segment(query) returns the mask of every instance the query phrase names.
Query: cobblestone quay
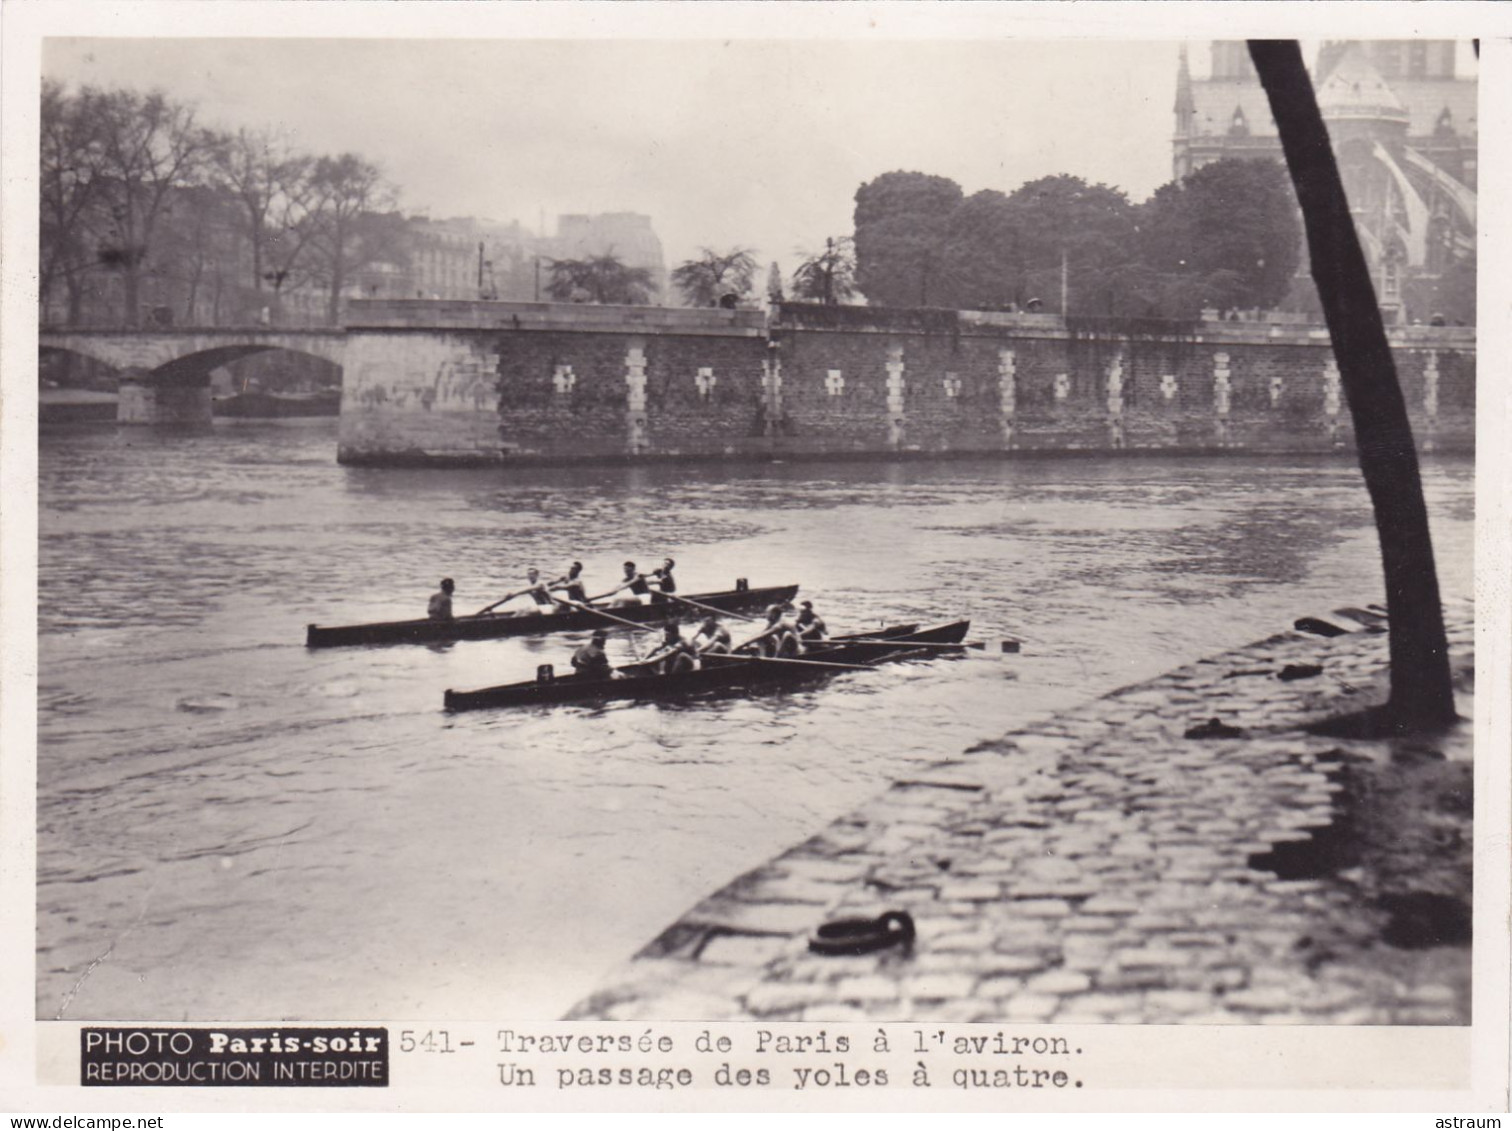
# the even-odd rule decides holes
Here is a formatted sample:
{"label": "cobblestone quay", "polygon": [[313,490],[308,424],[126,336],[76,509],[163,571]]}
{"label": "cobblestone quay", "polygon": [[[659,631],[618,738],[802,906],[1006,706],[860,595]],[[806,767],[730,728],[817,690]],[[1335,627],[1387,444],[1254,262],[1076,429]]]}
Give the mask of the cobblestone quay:
{"label": "cobblestone quay", "polygon": [[[1455,1024],[1469,1023],[1472,767],[1473,611],[1467,603],[1446,612],[1462,724],[1435,740],[1347,741],[1308,735],[1302,725],[1385,700],[1387,648],[1384,618],[1369,610],[1339,610],[1321,620],[1346,632],[1331,637],[1293,630],[1129,688],[941,762],[703,901],[656,939],[569,1016],[629,1020],[654,1019],[850,1021]],[[806,939],[826,920],[907,910],[918,927],[912,948],[841,957],[809,953]],[[1215,717],[1219,736],[1187,737]]]}

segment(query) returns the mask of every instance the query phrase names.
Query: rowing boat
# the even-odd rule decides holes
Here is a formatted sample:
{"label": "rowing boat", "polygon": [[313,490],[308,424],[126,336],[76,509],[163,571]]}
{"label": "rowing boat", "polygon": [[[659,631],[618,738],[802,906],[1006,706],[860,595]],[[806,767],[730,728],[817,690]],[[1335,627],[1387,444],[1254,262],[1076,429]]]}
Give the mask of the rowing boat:
{"label": "rowing boat", "polygon": [[884,662],[937,655],[940,649],[916,645],[961,644],[970,628],[967,620],[920,630],[917,625],[902,625],[850,637],[835,637],[805,652],[799,662],[755,659],[736,655],[705,656],[704,665],[695,671],[666,675],[652,673],[645,665],[631,665],[621,669],[622,679],[583,679],[575,673],[555,676],[544,666],[538,679],[471,691],[445,691],[444,707],[449,711],[580,702],[593,703],[616,699],[658,699],[680,698],[706,692],[753,689],[821,679],[851,667],[869,668]]}
{"label": "rowing boat", "polygon": [[[311,648],[362,645],[450,642],[582,630],[606,626],[605,618],[589,610],[562,610],[555,612],[491,613],[462,616],[445,622],[423,619],[328,627],[308,625],[306,645]],[[695,595],[686,599],[725,612],[762,608],[774,604],[782,605],[791,601],[799,590],[797,585],[760,588],[738,587],[732,590]],[[651,603],[605,609],[612,617],[639,623],[693,619],[702,614],[687,605],[653,593]]]}

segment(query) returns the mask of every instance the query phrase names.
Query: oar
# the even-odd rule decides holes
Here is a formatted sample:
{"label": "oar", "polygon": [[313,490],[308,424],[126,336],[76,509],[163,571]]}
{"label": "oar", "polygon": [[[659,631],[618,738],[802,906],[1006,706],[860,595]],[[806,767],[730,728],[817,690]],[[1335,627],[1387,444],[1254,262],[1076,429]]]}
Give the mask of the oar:
{"label": "oar", "polygon": [[800,665],[842,670],[869,671],[873,670],[872,666],[825,661],[772,657],[754,656],[742,654],[724,653],[723,655],[737,661]]}
{"label": "oar", "polygon": [[[867,645],[903,652],[917,650],[951,650],[964,658],[996,662],[1001,661],[1003,656],[987,652],[985,642],[964,642],[955,644],[889,639],[844,638],[834,641],[838,646]],[[1011,648],[1006,646],[1017,642],[1005,641],[1004,651],[1016,651],[1016,646]]]}
{"label": "oar", "polygon": [[613,622],[633,629],[637,631],[655,634],[659,630],[622,618],[618,617],[593,607],[575,602],[565,598],[553,597],[553,601],[580,611],[591,613]]}
{"label": "oar", "polygon": [[[843,646],[851,644],[868,644],[882,646],[905,647],[911,649],[938,649],[971,650],[984,653],[984,658],[995,658],[986,653],[986,642],[972,641],[957,643],[942,643],[880,638],[848,637],[839,639],[834,642]],[[1001,647],[1004,652],[1018,652],[1018,641],[1004,640]]]}
{"label": "oar", "polygon": [[969,649],[984,651],[986,646],[984,642],[938,643],[934,642],[912,641],[905,638],[888,639],[884,638],[846,637],[836,642],[841,646],[847,646],[851,644],[866,644],[897,647],[904,646],[912,648]]}
{"label": "oar", "polygon": [[733,611],[723,610],[683,597],[674,593],[665,593],[661,594],[668,598],[707,612],[722,616],[729,616],[744,621],[755,622],[761,618],[744,615]]}
{"label": "oar", "polygon": [[472,616],[479,616],[484,615],[501,605],[515,598],[529,592],[529,590],[524,590],[511,593],[490,605],[478,611]]}

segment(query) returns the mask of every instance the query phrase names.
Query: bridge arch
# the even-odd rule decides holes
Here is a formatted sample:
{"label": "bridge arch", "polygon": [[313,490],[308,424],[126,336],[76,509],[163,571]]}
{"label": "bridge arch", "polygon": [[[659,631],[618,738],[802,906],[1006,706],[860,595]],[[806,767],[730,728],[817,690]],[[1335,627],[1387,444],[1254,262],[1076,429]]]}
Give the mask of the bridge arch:
{"label": "bridge arch", "polygon": [[[315,356],[339,366],[343,365],[346,336],[344,330],[281,330],[260,328],[146,331],[73,329],[43,329],[39,335],[39,350],[62,349],[86,356],[121,370],[151,373],[162,371],[165,378],[176,382],[254,353],[279,349]],[[195,360],[201,354],[210,356]]]}
{"label": "bridge arch", "polygon": [[258,327],[237,329],[136,330],[43,329],[39,336],[39,358],[52,353],[71,353],[115,369],[121,382],[122,399],[119,419],[124,422],[209,422],[211,412],[210,397],[211,372],[253,355],[279,351],[318,359],[343,370],[346,339],[345,330],[297,330]]}
{"label": "bridge arch", "polygon": [[111,370],[119,376],[123,376],[127,371],[121,364],[120,358],[107,349],[89,348],[88,343],[76,344],[72,342],[65,344],[52,344],[43,341],[38,348],[39,360],[45,361],[57,358],[81,358]]}
{"label": "bridge arch", "polygon": [[216,346],[174,358],[142,375],[142,379],[158,385],[192,387],[208,384],[214,370],[252,356],[274,352],[280,352],[316,358],[333,365],[341,372],[342,366],[341,358],[332,358],[325,352],[278,343],[243,343],[231,345]]}

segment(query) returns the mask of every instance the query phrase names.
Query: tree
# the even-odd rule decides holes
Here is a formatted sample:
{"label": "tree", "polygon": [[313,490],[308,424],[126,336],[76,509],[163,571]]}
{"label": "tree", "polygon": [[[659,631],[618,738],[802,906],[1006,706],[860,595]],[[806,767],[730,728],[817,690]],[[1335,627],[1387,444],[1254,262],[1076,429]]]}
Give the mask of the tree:
{"label": "tree", "polygon": [[781,271],[776,261],[772,261],[769,267],[767,285],[767,298],[770,303],[780,303],[784,297]]}
{"label": "tree", "polygon": [[250,249],[251,287],[257,293],[271,283],[276,307],[284,287],[298,286],[306,274],[307,253],[318,226],[312,220],[319,203],[315,158],[294,152],[284,140],[268,132],[241,131],[225,138],[214,154],[217,179],[233,195],[239,206],[239,218]]}
{"label": "tree", "polygon": [[98,130],[98,186],[107,222],[97,257],[103,266],[121,272],[124,288],[124,322],[132,327],[140,324],[140,284],[157,231],[174,190],[194,185],[215,142],[214,135],[197,125],[193,108],[171,101],[160,90],[145,94],[117,89],[104,94],[86,91],[91,116]]}
{"label": "tree", "polygon": [[604,254],[582,259],[559,259],[548,262],[551,278],[544,289],[549,297],[558,301],[585,302],[606,304],[637,305],[648,303],[655,292],[655,283],[649,269],[626,266],[611,250]]}
{"label": "tree", "polygon": [[341,320],[341,297],[353,274],[385,258],[405,258],[403,220],[387,210],[394,196],[377,166],[350,152],[336,157],[321,157],[316,161],[311,174],[313,208],[307,222],[311,225],[308,240],[327,290],[327,319],[333,326]]}
{"label": "tree", "polygon": [[984,190],[969,197],[948,217],[944,245],[951,304],[962,308],[991,309],[1023,304],[1030,298],[1020,209],[1003,192]]}
{"label": "tree", "polygon": [[670,273],[671,280],[691,307],[703,307],[717,305],[728,293],[743,298],[750,293],[758,265],[751,250],[737,247],[721,253],[705,247],[700,249],[699,257],[682,263]]}
{"label": "tree", "polygon": [[55,288],[61,281],[67,293],[67,324],[76,324],[82,316],[84,276],[94,262],[88,224],[101,199],[102,139],[94,103],[99,96],[93,90],[71,97],[59,82],[43,80],[40,107],[39,242],[39,293],[43,312]]}
{"label": "tree", "polygon": [[792,275],[793,297],[835,306],[856,294],[854,241],[850,237],[827,238],[824,251],[813,253],[799,253],[806,256]]}
{"label": "tree", "polygon": [[[1048,310],[1086,315],[1143,314],[1146,302],[1135,286],[1140,277],[1135,260],[1135,211],[1122,191],[1064,174],[1039,178],[1020,187],[1007,198],[1016,228],[1025,300],[1038,297]],[[1064,279],[1069,311],[1062,309],[1061,294]]]}
{"label": "tree", "polygon": [[1303,215],[1311,265],[1354,428],[1362,475],[1372,503],[1380,546],[1390,620],[1390,697],[1381,710],[1334,722],[1334,732],[1375,734],[1429,731],[1454,724],[1456,717],[1442,610],[1419,467],[1408,416],[1370,275],[1299,44],[1293,40],[1250,40],[1249,51],[1268,98]]}
{"label": "tree", "polygon": [[160,288],[158,303],[171,309],[174,297],[182,303],[180,317],[184,325],[216,324],[220,319],[223,304],[239,270],[234,200],[219,187],[202,184],[179,189],[174,193],[168,215],[161,229],[150,272]]}
{"label": "tree", "polygon": [[1194,171],[1182,180],[1162,186],[1140,210],[1138,258],[1156,275],[1162,313],[1190,317],[1203,306],[1272,309],[1286,296],[1300,260],[1301,234],[1294,195],[1284,168],[1274,161],[1222,159]]}
{"label": "tree", "polygon": [[964,198],[959,185],[949,179],[917,172],[896,171],[881,175],[857,189],[854,218],[855,236],[856,286],[873,304],[898,306],[923,306],[939,302],[947,218]]}

